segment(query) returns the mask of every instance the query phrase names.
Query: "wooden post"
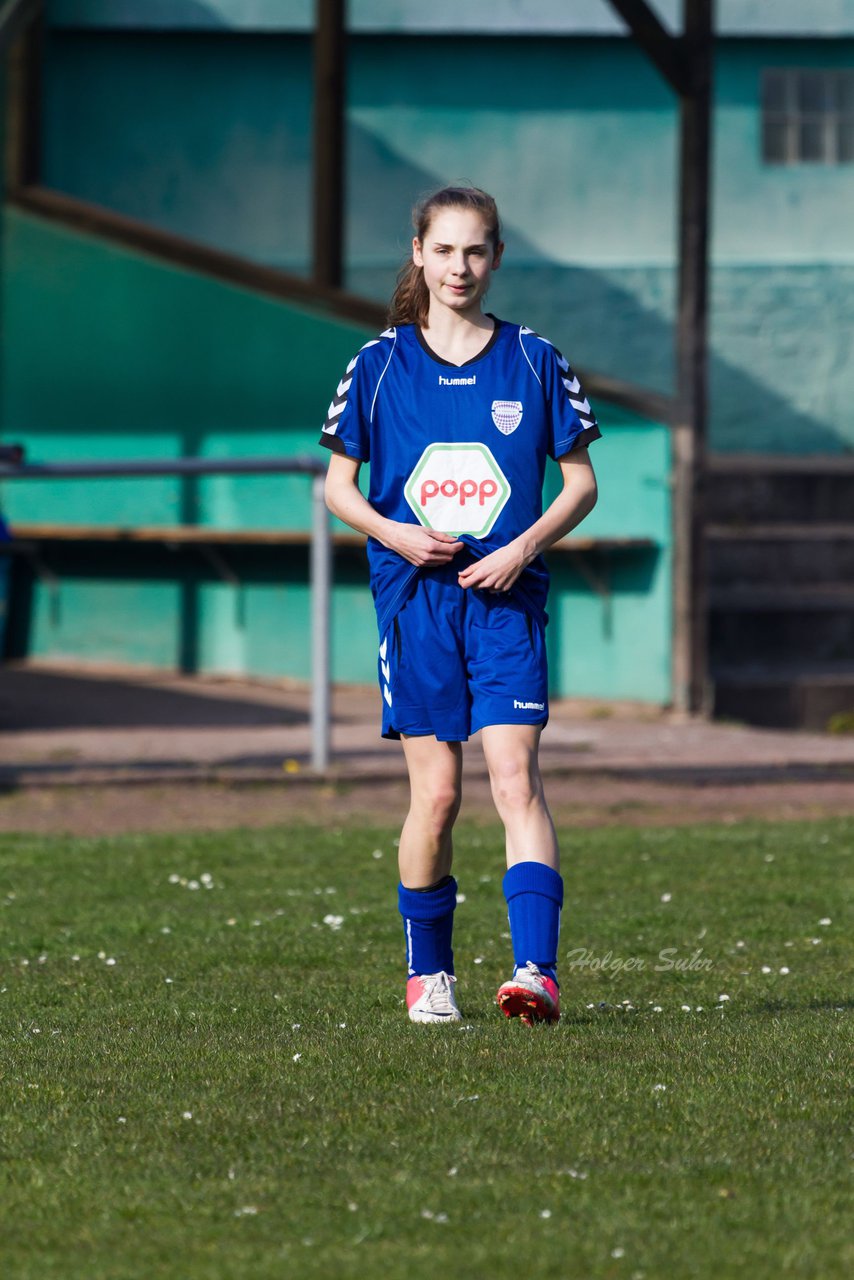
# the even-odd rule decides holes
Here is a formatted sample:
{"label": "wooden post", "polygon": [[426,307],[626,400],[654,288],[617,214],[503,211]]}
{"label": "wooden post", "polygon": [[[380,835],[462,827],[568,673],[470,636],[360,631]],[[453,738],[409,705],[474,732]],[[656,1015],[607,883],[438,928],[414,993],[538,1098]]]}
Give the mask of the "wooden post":
{"label": "wooden post", "polygon": [[345,28],[346,0],[317,0],[314,42],[313,219],[313,279],[317,284],[341,288],[343,276],[343,240],[345,197],[344,151],[345,103]]}
{"label": "wooden post", "polygon": [[710,707],[708,664],[708,599],[704,531],[704,482],[708,416],[708,261],[710,193],[713,0],[684,0],[684,31],[682,42],[689,78],[688,91],[680,96],[679,270],[676,356],[678,415],[673,434],[674,462],[673,521],[674,543],[673,598],[674,615],[673,654],[674,706],[683,713],[709,713]]}
{"label": "wooden post", "polygon": [[711,704],[708,665],[708,598],[704,532],[704,482],[708,411],[708,266],[713,48],[713,0],[683,0],[683,35],[671,36],[645,0],[610,0],[612,7],[627,24],[636,43],[679,96],[680,146],[679,183],[679,263],[676,351],[677,410],[673,426],[673,577],[672,687],[674,708],[686,714],[709,713]]}
{"label": "wooden post", "polygon": [[5,184],[9,192],[39,183],[41,175],[41,111],[44,20],[39,3],[19,4],[14,11],[15,21],[10,20],[0,33],[3,53],[8,47],[7,117],[4,162]]}

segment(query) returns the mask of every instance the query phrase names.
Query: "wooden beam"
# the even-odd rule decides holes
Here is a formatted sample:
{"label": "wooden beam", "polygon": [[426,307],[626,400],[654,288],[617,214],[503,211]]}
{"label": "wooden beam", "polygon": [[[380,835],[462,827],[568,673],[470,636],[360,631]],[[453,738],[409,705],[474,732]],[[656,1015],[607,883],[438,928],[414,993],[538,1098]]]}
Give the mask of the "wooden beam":
{"label": "wooden beam", "polygon": [[44,43],[44,19],[39,2],[17,6],[16,19],[0,30],[0,53],[7,47],[9,51],[7,63],[8,75],[6,98],[7,120],[3,161],[7,191],[12,191],[21,186],[38,182],[41,165],[42,72]]}
{"label": "wooden beam", "polygon": [[339,289],[343,278],[343,254],[345,195],[345,172],[344,141],[346,90],[346,0],[316,0],[316,22],[314,44],[313,241],[313,277],[316,283]]}
{"label": "wooden beam", "polygon": [[42,0],[7,0],[0,8],[0,54],[4,53],[14,42],[39,13],[42,8]]}
{"label": "wooden beam", "polygon": [[685,58],[682,39],[669,33],[645,0],[610,0],[611,6],[628,26],[635,41],[664,78],[681,97],[689,91],[689,76]]}
{"label": "wooden beam", "polygon": [[46,188],[32,187],[11,192],[7,203],[26,212],[85,234],[97,236],[222,281],[378,331],[385,327],[385,309],[382,304],[332,288],[315,284],[310,280],[219,250],[110,210]]}
{"label": "wooden beam", "polygon": [[601,400],[626,408],[647,420],[669,426],[679,418],[678,403],[675,397],[651,390],[640,385],[615,378],[598,372],[577,370],[585,391],[594,401]]}
{"label": "wooden beam", "polygon": [[707,714],[710,710],[707,649],[707,577],[704,536],[704,484],[708,413],[708,262],[711,149],[713,0],[684,0],[684,45],[690,71],[690,93],[680,99],[679,281],[676,341],[677,396],[680,412],[673,432],[674,462],[673,536],[674,544],[674,626],[673,649],[674,704],[681,712]]}

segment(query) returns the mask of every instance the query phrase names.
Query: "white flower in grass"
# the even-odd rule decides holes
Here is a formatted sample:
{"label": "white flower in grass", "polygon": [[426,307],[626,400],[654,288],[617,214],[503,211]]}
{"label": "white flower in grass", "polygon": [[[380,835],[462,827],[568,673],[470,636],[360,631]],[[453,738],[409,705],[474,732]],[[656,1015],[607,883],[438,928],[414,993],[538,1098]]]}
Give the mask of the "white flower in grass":
{"label": "white flower in grass", "polygon": [[214,882],[211,874],[207,872],[201,874],[199,878],[201,883],[206,886],[210,885]]}
{"label": "white flower in grass", "polygon": [[181,877],[176,873],[171,873],[168,878],[168,882],[171,884],[179,884]]}
{"label": "white flower in grass", "polygon": [[258,1211],[257,1207],[253,1205],[247,1205],[249,1206],[244,1206],[234,1211],[234,1216],[238,1217],[245,1216],[252,1216],[257,1215]]}
{"label": "white flower in grass", "polygon": [[189,1110],[185,1110],[182,1114],[182,1118],[186,1121],[190,1121],[193,1117],[193,1113]]}
{"label": "white flower in grass", "polygon": [[781,966],[778,972],[782,975],[789,975],[790,971],[789,967],[785,966]]}
{"label": "white flower in grass", "polygon": [[483,963],[484,957],[476,957],[473,962],[475,965],[479,965]]}
{"label": "white flower in grass", "polygon": [[736,942],[736,947],[739,948],[743,948],[747,945],[746,944],[743,940],[740,940]]}
{"label": "white flower in grass", "polygon": [[374,849],[371,856],[376,860],[379,860],[383,858],[383,851],[379,849]]}
{"label": "white flower in grass", "polygon": [[764,857],[764,861],[767,863],[774,862],[774,854],[766,854]]}
{"label": "white flower in grass", "polygon": [[819,925],[825,927],[830,926],[832,922],[831,918],[827,917],[822,917],[818,922]]}
{"label": "white flower in grass", "polygon": [[771,970],[770,966],[764,965],[761,968],[761,972],[764,974],[770,974]]}
{"label": "white flower in grass", "polygon": [[126,1117],[120,1115],[117,1119],[117,1123],[122,1125],[126,1124]]}
{"label": "white flower in grass", "polygon": [[657,1005],[654,1005],[652,1011],[656,1013],[662,1011],[662,1007]]}
{"label": "white flower in grass", "polygon": [[80,955],[76,953],[71,955],[71,961],[75,963],[76,963],[80,961]]}
{"label": "white flower in grass", "polygon": [[656,1083],[653,1087],[653,1092],[662,1091],[666,1091],[667,1087],[664,1083]]}
{"label": "white flower in grass", "polygon": [[811,945],[821,945],[822,939],[818,937],[814,937],[810,939]]}
{"label": "white flower in grass", "polygon": [[97,953],[97,958],[101,960],[106,960],[106,952],[102,950]]}
{"label": "white flower in grass", "polygon": [[720,1002],[726,1002],[730,1000],[730,995],[723,993],[725,994],[721,994],[716,998]]}
{"label": "white flower in grass", "polygon": [[327,925],[332,931],[339,931],[344,921],[344,917],[339,915],[327,914],[323,919],[323,923]]}
{"label": "white flower in grass", "polygon": [[358,1204],[355,1202],[349,1202],[347,1207],[350,1212],[356,1212],[358,1209]]}
{"label": "white flower in grass", "polygon": [[297,1062],[301,1059],[302,1055],[299,1051],[293,1055],[293,1057],[292,1061]]}
{"label": "white flower in grass", "polygon": [[672,898],[672,894],[668,892],[662,893],[660,898],[661,902],[666,903],[670,902]]}
{"label": "white flower in grass", "polygon": [[611,1250],[611,1256],[614,1258],[623,1258],[625,1251],[622,1247],[617,1247]]}
{"label": "white flower in grass", "polygon": [[684,1004],[680,1007],[682,1011],[688,1011],[688,1012],[692,1011],[692,1007],[690,1005]]}
{"label": "white flower in grass", "polygon": [[552,1215],[552,1211],[547,1208],[541,1210],[539,1215],[541,1219],[549,1219]]}
{"label": "white flower in grass", "polygon": [[166,984],[173,984],[173,979],[170,977],[166,977],[164,980]]}

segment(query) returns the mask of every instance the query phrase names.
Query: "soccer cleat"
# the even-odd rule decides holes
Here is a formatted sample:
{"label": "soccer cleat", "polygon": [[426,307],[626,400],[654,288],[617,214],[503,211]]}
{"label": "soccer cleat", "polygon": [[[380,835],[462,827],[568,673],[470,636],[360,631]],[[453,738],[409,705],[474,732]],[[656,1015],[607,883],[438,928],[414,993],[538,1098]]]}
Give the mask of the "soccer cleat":
{"label": "soccer cleat", "polygon": [[410,1021],[424,1023],[459,1022],[463,1018],[456,1004],[453,988],[456,978],[443,971],[429,975],[416,975],[407,980],[407,1003]]}
{"label": "soccer cleat", "polygon": [[517,968],[512,979],[501,986],[496,997],[497,1004],[507,1018],[517,1017],[528,1026],[536,1022],[556,1023],[560,1017],[558,984],[551,978],[543,975],[535,964],[529,961],[525,966]]}

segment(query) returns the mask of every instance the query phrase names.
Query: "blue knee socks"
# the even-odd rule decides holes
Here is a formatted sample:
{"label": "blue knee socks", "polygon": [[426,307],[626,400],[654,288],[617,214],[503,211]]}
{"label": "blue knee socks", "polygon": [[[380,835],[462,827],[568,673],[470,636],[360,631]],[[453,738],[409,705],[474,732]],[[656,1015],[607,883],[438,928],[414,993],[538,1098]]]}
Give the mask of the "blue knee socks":
{"label": "blue knee socks", "polygon": [[537,965],[543,974],[556,980],[556,970],[561,908],[563,903],[563,880],[559,873],[544,864],[528,861],[515,864],[506,873],[503,880],[504,895],[507,901],[515,965],[522,968],[529,960]]}
{"label": "blue knee socks", "polygon": [[456,903],[457,884],[453,876],[448,876],[435,887],[425,891],[408,889],[401,883],[398,888],[399,908],[403,921],[406,940],[408,976],[430,974],[444,970],[450,975],[455,974],[452,947],[453,915]]}

